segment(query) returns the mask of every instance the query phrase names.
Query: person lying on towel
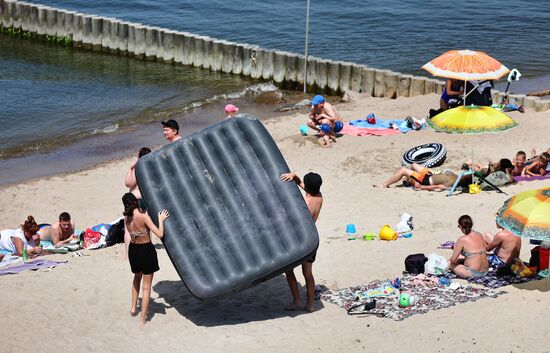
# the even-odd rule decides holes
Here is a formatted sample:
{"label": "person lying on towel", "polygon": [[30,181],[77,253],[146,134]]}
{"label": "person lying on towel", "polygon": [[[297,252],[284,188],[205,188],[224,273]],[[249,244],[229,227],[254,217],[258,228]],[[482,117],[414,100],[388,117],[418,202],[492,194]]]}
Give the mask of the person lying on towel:
{"label": "person lying on towel", "polygon": [[[388,188],[389,186],[399,182],[405,178],[403,182],[403,186],[411,186],[419,190],[442,191],[452,187],[459,176],[452,171],[446,170],[442,173],[436,174],[419,164],[414,163],[409,167],[402,167],[383,183],[378,185],[372,185],[376,187]],[[466,188],[472,176],[463,176],[458,185]]]}

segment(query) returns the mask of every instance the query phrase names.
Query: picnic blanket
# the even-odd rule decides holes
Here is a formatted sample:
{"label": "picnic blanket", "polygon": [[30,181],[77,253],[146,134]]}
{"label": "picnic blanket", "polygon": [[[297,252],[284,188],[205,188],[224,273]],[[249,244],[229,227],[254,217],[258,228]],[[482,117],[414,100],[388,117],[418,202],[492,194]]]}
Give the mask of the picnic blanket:
{"label": "picnic blanket", "polygon": [[[539,280],[543,278],[539,276],[525,278],[527,277],[519,277],[513,273],[509,275],[497,276],[497,268],[492,268],[486,276],[478,278],[469,278],[468,281],[470,283],[481,285],[488,288],[494,289],[509,285],[523,283],[535,280]],[[454,273],[448,272],[443,276],[449,279],[454,279],[458,278]]]}
{"label": "picnic blanket", "polygon": [[543,180],[550,179],[550,173],[548,173],[542,176],[533,176],[529,177],[523,176],[517,176],[512,179],[516,182],[526,181]]}
{"label": "picnic blanket", "polygon": [[398,134],[400,133],[399,130],[384,128],[377,128],[361,127],[355,126],[345,123],[344,122],[344,126],[340,133],[348,135],[359,136],[368,136],[366,135],[382,136]]}
{"label": "picnic blanket", "polygon": [[0,270],[0,275],[16,274],[28,270],[37,270],[43,268],[50,268],[55,267],[59,265],[65,264],[67,262],[62,262],[40,259],[35,260],[27,262],[20,264],[7,267]]}
{"label": "picnic blanket", "polygon": [[[484,288],[480,288],[469,286],[463,286],[454,290],[448,287],[440,285],[434,282],[429,282],[418,280],[416,276],[406,274],[401,279],[401,289],[410,293],[416,298],[416,305],[404,308],[398,306],[398,298],[397,294],[392,295],[385,297],[376,297],[376,308],[364,312],[364,314],[372,314],[392,319],[396,321],[400,321],[413,315],[426,313],[432,310],[437,310],[463,303],[471,301],[476,301],[483,298],[494,298],[507,292]],[[376,280],[364,285],[334,290],[327,290],[321,294],[321,300],[334,304],[347,310],[357,305],[364,303],[364,299],[361,299],[363,294],[386,284],[388,280]],[[361,313],[362,306],[357,307]]]}

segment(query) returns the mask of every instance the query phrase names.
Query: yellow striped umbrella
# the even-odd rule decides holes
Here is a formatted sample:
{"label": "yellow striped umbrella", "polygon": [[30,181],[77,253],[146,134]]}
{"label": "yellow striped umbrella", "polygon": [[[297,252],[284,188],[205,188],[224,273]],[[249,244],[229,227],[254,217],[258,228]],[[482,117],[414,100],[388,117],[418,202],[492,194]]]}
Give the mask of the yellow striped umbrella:
{"label": "yellow striped umbrella", "polygon": [[481,51],[463,50],[451,50],[425,64],[422,68],[435,76],[460,80],[464,81],[477,80],[496,80],[508,73],[510,70],[500,62]]}
{"label": "yellow striped umbrella", "polygon": [[497,223],[504,228],[518,236],[537,240],[550,241],[550,187],[542,189],[522,192],[514,196],[507,200],[497,214]]}
{"label": "yellow striped umbrella", "polygon": [[460,106],[455,108],[449,109],[437,115],[427,122],[435,130],[445,132],[468,133],[497,132],[513,128],[519,124],[505,114],[491,107],[481,106]]}

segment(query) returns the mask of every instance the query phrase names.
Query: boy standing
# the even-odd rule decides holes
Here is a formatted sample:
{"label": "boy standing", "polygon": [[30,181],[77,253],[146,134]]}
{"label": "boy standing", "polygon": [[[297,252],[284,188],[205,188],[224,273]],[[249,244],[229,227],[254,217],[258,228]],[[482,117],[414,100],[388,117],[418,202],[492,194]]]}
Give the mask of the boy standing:
{"label": "boy standing", "polygon": [[[305,201],[315,223],[322,207],[323,197],[320,188],[322,184],[322,179],[319,174],[311,172],[305,175],[303,181],[294,173],[286,173],[281,175],[281,180],[286,181],[293,181],[306,193],[304,197]],[[311,258],[302,264],[302,271],[306,282],[307,304],[305,308],[308,312],[314,312],[313,300],[314,302],[315,282],[312,273],[312,265],[315,260],[316,253]],[[293,299],[293,303],[289,306],[284,310],[299,310],[303,308],[298,289],[296,277],[291,269],[285,273],[287,280]]]}

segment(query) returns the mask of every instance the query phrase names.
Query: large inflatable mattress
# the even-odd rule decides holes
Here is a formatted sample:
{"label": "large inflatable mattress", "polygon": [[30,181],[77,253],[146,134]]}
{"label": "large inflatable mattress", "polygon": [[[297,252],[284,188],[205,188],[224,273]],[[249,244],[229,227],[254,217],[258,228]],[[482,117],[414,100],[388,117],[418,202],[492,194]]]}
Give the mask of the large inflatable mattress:
{"label": "large inflatable mattress", "polygon": [[270,135],[259,121],[251,117],[224,120],[205,129],[167,145],[141,158],[136,166],[136,175],[141,193],[153,221],[158,225],[158,211],[168,209],[171,215],[165,222],[165,235],[163,241],[167,252],[179,275],[192,294],[200,299],[208,299],[245,289],[278,275],[310,258],[316,251],[319,240],[315,225],[296,183],[280,181],[280,174],[289,171],[284,159]]}

